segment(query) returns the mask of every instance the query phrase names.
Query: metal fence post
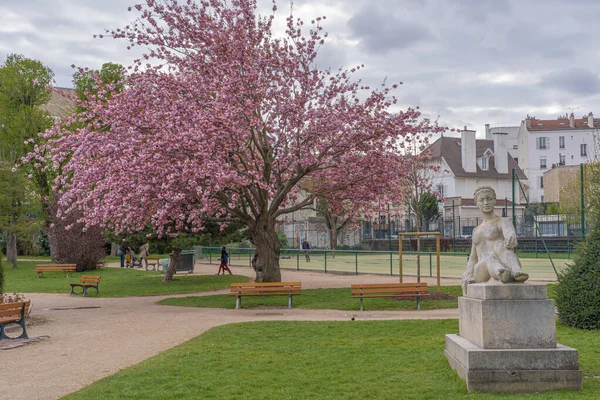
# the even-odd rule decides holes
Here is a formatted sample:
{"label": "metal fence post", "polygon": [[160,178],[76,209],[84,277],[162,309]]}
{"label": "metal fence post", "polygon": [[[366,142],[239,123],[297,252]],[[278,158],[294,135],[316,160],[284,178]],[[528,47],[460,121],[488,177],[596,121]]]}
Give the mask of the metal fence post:
{"label": "metal fence post", "polygon": [[355,252],[355,267],[356,275],[358,275],[358,252]]}
{"label": "metal fence post", "polygon": [[430,268],[430,277],[432,277],[432,253],[429,254]]}

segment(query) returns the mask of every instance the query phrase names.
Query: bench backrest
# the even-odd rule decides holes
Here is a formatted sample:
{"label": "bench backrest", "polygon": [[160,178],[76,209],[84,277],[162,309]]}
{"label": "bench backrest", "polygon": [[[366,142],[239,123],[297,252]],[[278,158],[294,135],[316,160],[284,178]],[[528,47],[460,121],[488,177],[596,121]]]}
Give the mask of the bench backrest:
{"label": "bench backrest", "polygon": [[271,282],[267,283],[231,283],[231,293],[265,292],[292,292],[301,290],[301,282]]}
{"label": "bench backrest", "polygon": [[358,294],[392,293],[425,293],[428,291],[427,282],[416,282],[412,283],[404,283],[382,284],[351,284],[351,294],[355,295]]}
{"label": "bench backrest", "polygon": [[29,314],[28,313],[31,301],[27,300],[22,302],[4,303],[0,303],[0,321],[6,319],[11,319],[21,315],[21,311],[25,315]]}
{"label": "bench backrest", "polygon": [[63,270],[76,271],[76,264],[37,264],[35,269],[42,270]]}
{"label": "bench backrest", "polygon": [[80,282],[83,284],[97,284],[100,282],[101,276],[89,275],[82,275],[80,279]]}

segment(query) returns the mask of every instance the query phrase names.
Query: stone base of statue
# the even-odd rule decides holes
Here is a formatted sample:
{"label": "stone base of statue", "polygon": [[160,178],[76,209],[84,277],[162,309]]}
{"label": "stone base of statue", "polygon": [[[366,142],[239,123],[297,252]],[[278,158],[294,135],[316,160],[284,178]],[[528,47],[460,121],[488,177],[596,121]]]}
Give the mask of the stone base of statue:
{"label": "stone base of statue", "polygon": [[550,390],[582,390],[582,375],[579,369],[577,350],[556,343],[556,334],[554,310],[554,302],[547,299],[545,285],[521,283],[503,284],[499,282],[468,285],[467,297],[459,297],[459,335],[446,335],[446,345],[445,354],[451,366],[466,383],[469,392],[538,392]]}

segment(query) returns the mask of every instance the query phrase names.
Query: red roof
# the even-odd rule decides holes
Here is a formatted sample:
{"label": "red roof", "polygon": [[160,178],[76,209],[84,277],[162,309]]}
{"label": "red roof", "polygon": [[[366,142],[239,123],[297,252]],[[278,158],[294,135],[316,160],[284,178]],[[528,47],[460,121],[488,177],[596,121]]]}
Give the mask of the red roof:
{"label": "red roof", "polygon": [[[558,130],[581,129],[589,129],[588,123],[588,119],[589,118],[585,117],[580,119],[574,119],[575,127],[571,129],[569,119],[564,118],[555,120],[544,120],[532,119],[527,121],[531,121],[531,128],[526,128],[530,131],[539,131]],[[600,124],[598,120],[594,119],[594,128],[598,128]]]}

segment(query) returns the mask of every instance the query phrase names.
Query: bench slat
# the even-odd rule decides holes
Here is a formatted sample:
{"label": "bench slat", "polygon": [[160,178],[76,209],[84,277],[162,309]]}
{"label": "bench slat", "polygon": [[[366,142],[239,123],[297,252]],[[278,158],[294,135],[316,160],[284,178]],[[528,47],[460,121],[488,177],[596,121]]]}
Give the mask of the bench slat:
{"label": "bench slat", "polygon": [[358,294],[363,293],[367,294],[374,293],[416,293],[422,292],[427,293],[427,288],[421,288],[417,289],[415,288],[411,289],[407,288],[395,288],[391,289],[352,289],[352,294]]}
{"label": "bench slat", "polygon": [[283,291],[288,291],[301,290],[301,287],[297,286],[295,287],[270,287],[248,288],[231,288],[232,293],[233,292],[262,292]]}
{"label": "bench slat", "polygon": [[425,292],[420,292],[418,293],[400,294],[396,295],[392,294],[392,295],[387,294],[375,295],[354,295],[350,297],[352,298],[393,298],[404,297],[408,298],[419,297],[429,297],[429,293]]}
{"label": "bench slat", "polygon": [[258,293],[254,294],[244,294],[230,293],[229,296],[241,297],[256,296],[278,296],[285,295],[283,296],[295,295],[299,295],[302,293],[266,293],[262,294]]}
{"label": "bench slat", "polygon": [[416,282],[414,283],[403,283],[381,284],[352,284],[351,287],[352,289],[365,288],[392,288],[415,287],[427,287],[427,282]]}
{"label": "bench slat", "polygon": [[231,285],[232,289],[234,287],[248,288],[246,287],[278,287],[297,286],[301,286],[301,282],[269,282],[267,283],[232,283]]}

